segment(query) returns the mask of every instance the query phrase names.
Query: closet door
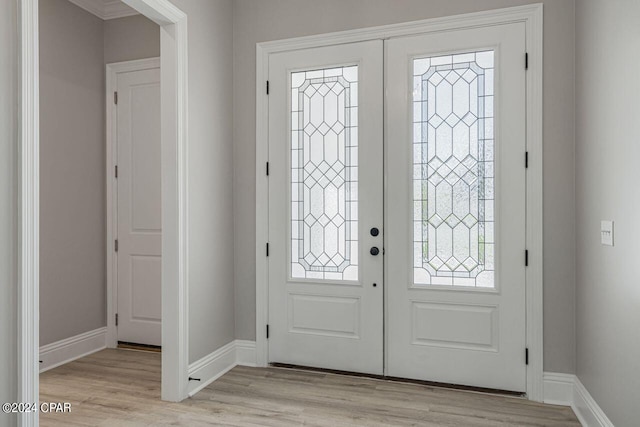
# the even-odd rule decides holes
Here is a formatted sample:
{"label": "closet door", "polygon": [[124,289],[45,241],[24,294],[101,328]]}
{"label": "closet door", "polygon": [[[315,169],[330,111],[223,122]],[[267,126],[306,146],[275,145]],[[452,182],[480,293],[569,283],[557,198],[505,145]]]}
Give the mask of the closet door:
{"label": "closet door", "polygon": [[154,68],[117,74],[118,99],[117,110],[117,161],[118,175],[116,180],[117,190],[117,234],[118,248],[116,253],[118,270],[117,283],[117,339],[121,342],[161,346],[161,241],[162,237],[161,220],[161,150],[160,131],[161,125],[160,68]]}

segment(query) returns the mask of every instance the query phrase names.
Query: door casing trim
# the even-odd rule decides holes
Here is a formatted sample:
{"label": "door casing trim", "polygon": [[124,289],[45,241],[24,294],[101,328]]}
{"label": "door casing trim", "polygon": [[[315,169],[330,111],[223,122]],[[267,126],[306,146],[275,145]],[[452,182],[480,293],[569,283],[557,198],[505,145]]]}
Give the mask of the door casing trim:
{"label": "door casing trim", "polygon": [[117,330],[115,322],[115,316],[117,312],[118,290],[118,270],[117,257],[113,247],[117,234],[118,215],[117,206],[118,186],[114,171],[117,164],[117,106],[114,101],[113,95],[117,90],[117,74],[150,69],[161,69],[160,57],[106,64],[106,70],[106,175],[105,179],[106,187],[106,265],[107,277],[106,281],[107,303],[107,323],[106,348],[117,348]]}
{"label": "door casing trim", "polygon": [[498,25],[524,21],[526,29],[526,50],[529,56],[526,78],[526,110],[526,148],[529,154],[529,165],[527,172],[526,242],[529,253],[529,264],[526,270],[526,340],[529,356],[527,368],[527,399],[542,402],[543,395],[543,73],[543,4],[527,5],[411,22],[259,43],[256,47],[256,345],[257,366],[268,366],[268,344],[264,328],[268,323],[268,263],[264,248],[269,239],[268,226],[268,178],[265,173],[265,166],[268,159],[268,97],[265,87],[268,76],[269,55],[273,53],[371,40]]}

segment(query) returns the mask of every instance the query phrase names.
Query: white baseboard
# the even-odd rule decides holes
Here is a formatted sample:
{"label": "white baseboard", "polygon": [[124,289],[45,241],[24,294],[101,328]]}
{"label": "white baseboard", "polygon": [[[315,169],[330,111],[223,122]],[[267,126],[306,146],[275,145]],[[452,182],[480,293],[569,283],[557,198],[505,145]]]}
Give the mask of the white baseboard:
{"label": "white baseboard", "polygon": [[543,399],[544,403],[565,406],[572,406],[573,400],[573,391],[576,377],[572,374],[554,373],[544,372],[543,376],[544,388],[544,395]]}
{"label": "white baseboard", "polygon": [[240,365],[245,366],[256,366],[256,359],[255,342],[251,341],[235,340],[195,362],[189,366],[189,377],[198,380],[190,380],[188,388],[188,396],[192,396],[236,366]]}
{"label": "white baseboard", "polygon": [[86,332],[72,337],[39,347],[39,356],[41,361],[40,368],[41,373],[54,368],[78,359],[106,348],[106,340],[107,328],[103,327],[95,330]]}
{"label": "white baseboard", "polygon": [[256,345],[255,341],[239,340],[235,340],[236,346],[237,357],[236,361],[237,365],[254,367],[257,366],[256,353]]}
{"label": "white baseboard", "polygon": [[566,406],[570,406],[573,410],[583,427],[614,427],[613,423],[611,422],[584,386],[575,375],[544,372],[544,403]]}
{"label": "white baseboard", "polygon": [[612,423],[578,378],[576,376],[573,394],[573,402],[572,407],[583,426],[592,427],[614,427],[613,423]]}
{"label": "white baseboard", "polygon": [[235,340],[220,348],[190,365],[188,371],[190,379],[188,387],[188,396],[192,396],[236,366],[236,355]]}

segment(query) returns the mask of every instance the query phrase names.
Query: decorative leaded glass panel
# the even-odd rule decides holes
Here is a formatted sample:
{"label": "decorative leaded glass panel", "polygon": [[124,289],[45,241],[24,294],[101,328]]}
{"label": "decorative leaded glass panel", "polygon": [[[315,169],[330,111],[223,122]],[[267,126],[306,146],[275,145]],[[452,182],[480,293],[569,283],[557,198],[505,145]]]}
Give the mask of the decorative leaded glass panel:
{"label": "decorative leaded glass panel", "polygon": [[357,176],[358,142],[357,128],[358,106],[358,66],[349,66],[291,73],[291,276],[295,278],[307,278],[333,280],[358,280],[358,247]]}
{"label": "decorative leaded glass panel", "polygon": [[414,92],[413,99],[413,157],[414,283],[418,285],[444,285],[482,287],[494,287],[494,138],[493,134],[494,76],[494,51],[481,52],[415,59],[413,65]]}

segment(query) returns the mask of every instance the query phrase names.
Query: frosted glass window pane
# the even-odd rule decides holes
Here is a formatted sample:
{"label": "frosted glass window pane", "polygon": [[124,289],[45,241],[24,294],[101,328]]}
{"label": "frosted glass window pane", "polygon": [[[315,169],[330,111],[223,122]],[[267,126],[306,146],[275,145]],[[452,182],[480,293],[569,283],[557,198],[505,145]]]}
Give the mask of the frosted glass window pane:
{"label": "frosted glass window pane", "polygon": [[486,288],[494,288],[494,193],[493,86],[494,51],[476,52],[415,59],[413,63],[413,165],[414,283],[420,285],[472,286]]}
{"label": "frosted glass window pane", "polygon": [[358,248],[357,197],[357,115],[358,66],[349,66],[291,73],[291,190],[292,217],[291,222],[291,277],[296,278],[306,278],[332,280],[358,280],[357,255]]}

